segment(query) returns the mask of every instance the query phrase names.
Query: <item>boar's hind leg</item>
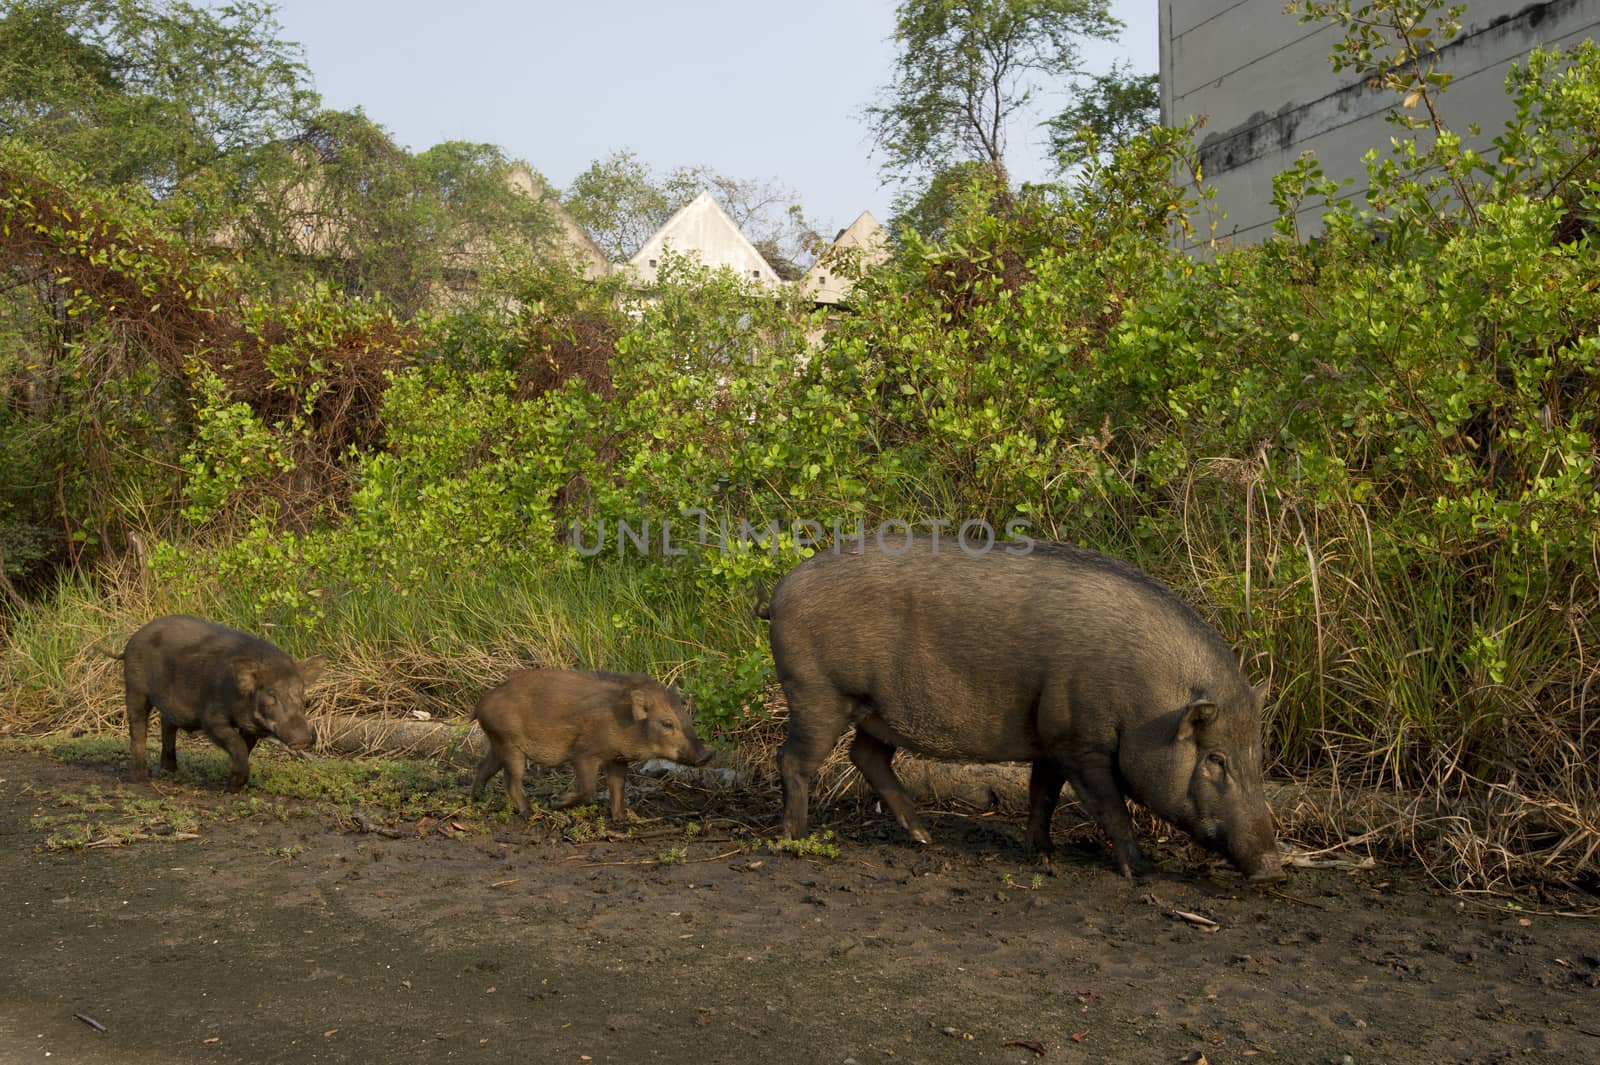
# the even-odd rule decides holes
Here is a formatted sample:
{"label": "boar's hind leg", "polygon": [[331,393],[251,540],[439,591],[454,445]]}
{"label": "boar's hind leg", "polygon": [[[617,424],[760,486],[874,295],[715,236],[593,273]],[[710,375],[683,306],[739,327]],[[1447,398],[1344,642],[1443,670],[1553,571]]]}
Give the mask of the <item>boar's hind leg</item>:
{"label": "boar's hind leg", "polygon": [[852,702],[830,688],[808,691],[785,683],[789,714],[787,734],[778,756],[784,802],[783,837],[794,839],[803,838],[808,833],[808,804],[810,784],[816,771],[850,723]]}
{"label": "boar's hind leg", "polygon": [[557,799],[554,804],[555,809],[564,809],[592,802],[594,798],[600,761],[597,757],[580,755],[572,758],[572,767],[574,774],[574,782],[572,788]]}
{"label": "boar's hind leg", "polygon": [[883,799],[896,819],[916,843],[931,844],[931,838],[917,817],[914,804],[893,770],[892,760],[896,747],[867,733],[858,724],[850,751],[851,760]]}
{"label": "boar's hind leg", "polygon": [[1124,793],[1117,781],[1110,755],[1092,753],[1082,758],[1074,759],[1064,766],[1066,775],[1081,803],[1110,838],[1119,870],[1126,878],[1148,873],[1151,868],[1135,840]]}
{"label": "boar's hind leg", "polygon": [[487,753],[480,763],[473,778],[471,789],[471,795],[475,798],[480,797],[489,780],[504,767],[498,750],[492,742]]}
{"label": "boar's hind leg", "polygon": [[1029,788],[1030,815],[1026,842],[1029,850],[1037,855],[1046,856],[1052,853],[1051,826],[1053,815],[1058,804],[1062,787],[1067,781],[1067,769],[1059,759],[1047,757],[1033,761]]}
{"label": "boar's hind leg", "polygon": [[148,728],[151,704],[146,694],[131,684],[126,690],[126,706],[131,748],[131,766],[130,777],[135,783],[148,780],[147,756]]}
{"label": "boar's hind leg", "polygon": [[[527,817],[531,816],[531,806],[527,797],[523,782],[526,763],[525,755],[521,750],[509,749],[500,757],[505,769],[507,795],[518,816]],[[484,772],[480,766],[480,775]]]}
{"label": "boar's hind leg", "polygon": [[176,744],[178,729],[177,725],[168,721],[164,710],[162,714],[161,758],[160,765],[163,772],[169,775],[175,774],[177,769]]}

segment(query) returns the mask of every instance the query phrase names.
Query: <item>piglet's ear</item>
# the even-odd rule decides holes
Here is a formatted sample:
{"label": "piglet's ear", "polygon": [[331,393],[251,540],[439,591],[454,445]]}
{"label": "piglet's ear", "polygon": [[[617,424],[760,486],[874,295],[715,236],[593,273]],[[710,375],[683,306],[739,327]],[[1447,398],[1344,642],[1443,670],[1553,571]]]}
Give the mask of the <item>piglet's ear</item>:
{"label": "piglet's ear", "polygon": [[296,664],[304,684],[308,686],[315,682],[321,675],[328,661],[327,655],[319,655],[302,660]]}
{"label": "piglet's ear", "polygon": [[263,667],[262,663],[254,659],[248,658],[237,658],[232,662],[237,687],[242,694],[251,694],[259,687],[259,674]]}
{"label": "piglet's ear", "polygon": [[1195,698],[1182,709],[1183,715],[1179,725],[1178,736],[1179,740],[1192,740],[1197,732],[1201,731],[1214,721],[1218,713],[1218,706],[1208,698]]}
{"label": "piglet's ear", "polygon": [[635,690],[632,694],[632,717],[635,722],[642,722],[647,718],[649,704],[647,695],[643,691]]}

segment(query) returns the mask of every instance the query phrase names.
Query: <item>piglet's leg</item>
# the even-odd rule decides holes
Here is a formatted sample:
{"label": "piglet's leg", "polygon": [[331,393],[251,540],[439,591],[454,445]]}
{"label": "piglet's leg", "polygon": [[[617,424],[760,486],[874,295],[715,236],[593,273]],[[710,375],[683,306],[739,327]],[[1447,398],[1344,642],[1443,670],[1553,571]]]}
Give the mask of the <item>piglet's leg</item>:
{"label": "piglet's leg", "polygon": [[555,808],[564,809],[593,802],[601,758],[581,755],[573,758],[574,783],[572,789],[560,796],[554,803]]}
{"label": "piglet's leg", "polygon": [[625,821],[625,779],[628,762],[622,759],[615,759],[609,762],[607,773],[610,798],[610,816],[613,821],[620,822]]}

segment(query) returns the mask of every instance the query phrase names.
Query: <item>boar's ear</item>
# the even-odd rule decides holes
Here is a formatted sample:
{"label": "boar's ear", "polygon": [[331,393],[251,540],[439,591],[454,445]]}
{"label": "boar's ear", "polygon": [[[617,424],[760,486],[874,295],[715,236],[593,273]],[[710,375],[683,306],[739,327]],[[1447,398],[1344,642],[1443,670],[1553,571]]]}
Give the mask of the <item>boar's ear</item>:
{"label": "boar's ear", "polygon": [[1270,680],[1264,680],[1260,684],[1253,687],[1252,692],[1258,710],[1266,705],[1270,692]]}
{"label": "boar's ear", "polygon": [[631,711],[633,721],[642,722],[648,717],[649,701],[648,695],[643,690],[635,689],[631,696],[632,707]]}
{"label": "boar's ear", "polygon": [[1197,733],[1214,721],[1218,712],[1217,704],[1206,697],[1197,697],[1183,708],[1178,731],[1178,739],[1192,741]]}
{"label": "boar's ear", "polygon": [[318,655],[297,662],[297,668],[304,684],[308,686],[315,682],[321,675],[328,661],[327,655]]}
{"label": "boar's ear", "polygon": [[241,657],[236,659],[232,663],[237,687],[242,694],[251,694],[259,687],[259,674],[262,669],[262,663],[254,659]]}

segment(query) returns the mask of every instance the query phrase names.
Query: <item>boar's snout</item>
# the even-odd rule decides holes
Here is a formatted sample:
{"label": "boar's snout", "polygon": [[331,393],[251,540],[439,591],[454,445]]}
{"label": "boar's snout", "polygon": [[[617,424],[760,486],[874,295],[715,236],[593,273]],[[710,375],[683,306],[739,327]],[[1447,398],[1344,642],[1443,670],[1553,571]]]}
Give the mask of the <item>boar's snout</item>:
{"label": "boar's snout", "polygon": [[677,759],[682,763],[696,767],[703,766],[710,762],[714,755],[714,751],[697,737],[691,733],[687,738],[689,742],[683,757]]}
{"label": "boar's snout", "polygon": [[1241,868],[1241,872],[1245,874],[1249,883],[1255,885],[1264,885],[1282,880],[1285,876],[1279,856],[1275,853],[1263,854],[1250,868]]}
{"label": "boar's snout", "polygon": [[275,734],[281,743],[292,750],[299,751],[309,748],[314,743],[315,733],[308,721],[302,718],[285,723],[275,730]]}
{"label": "boar's snout", "polygon": [[1226,846],[1214,848],[1226,854],[1231,864],[1252,884],[1264,884],[1284,879],[1282,863],[1269,815],[1260,824],[1252,825],[1253,831],[1232,837]]}

